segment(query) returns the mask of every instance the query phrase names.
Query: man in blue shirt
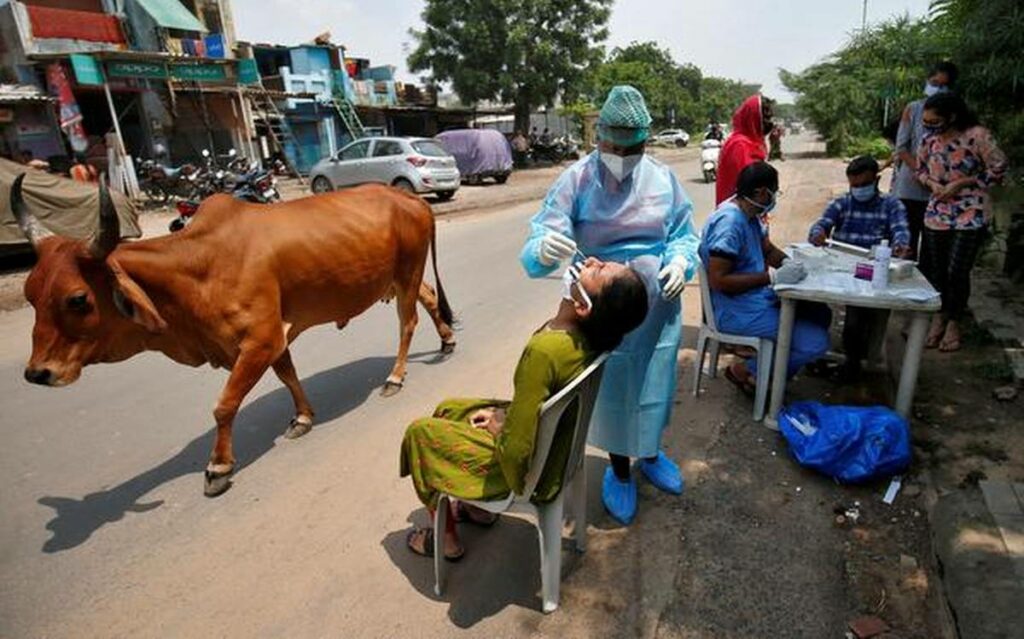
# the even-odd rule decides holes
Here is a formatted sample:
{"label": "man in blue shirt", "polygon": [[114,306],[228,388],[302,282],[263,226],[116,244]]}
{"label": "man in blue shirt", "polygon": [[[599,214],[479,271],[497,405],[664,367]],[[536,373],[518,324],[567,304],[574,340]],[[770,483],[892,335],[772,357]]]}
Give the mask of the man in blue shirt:
{"label": "man in blue shirt", "polygon": [[[705,266],[716,323],[722,331],[735,334],[776,339],[779,325],[779,303],[772,287],[776,284],[795,284],[807,276],[802,263],[791,260],[766,237],[759,218],[774,209],[779,175],[771,165],[759,160],[747,166],[739,173],[735,197],[723,202],[705,224],[698,255]],[[826,305],[800,302],[797,309],[788,364],[788,375],[794,375],[802,366],[819,358],[828,351],[830,314]],[[726,377],[746,392],[753,392],[757,365],[772,365],[751,360],[734,364],[726,370]]]}
{"label": "man in blue shirt", "polygon": [[[860,156],[851,161],[846,170],[850,191],[831,202],[820,219],[810,227],[809,241],[818,246],[824,245],[829,234],[837,241],[870,249],[887,239],[895,257],[908,257],[911,253],[911,236],[904,204],[894,196],[881,193],[878,188],[879,166],[876,160],[869,156]],[[856,378],[860,373],[861,361],[868,355],[869,343],[880,341],[888,321],[889,310],[847,307],[843,336],[844,349],[847,356],[845,375],[848,379]]]}

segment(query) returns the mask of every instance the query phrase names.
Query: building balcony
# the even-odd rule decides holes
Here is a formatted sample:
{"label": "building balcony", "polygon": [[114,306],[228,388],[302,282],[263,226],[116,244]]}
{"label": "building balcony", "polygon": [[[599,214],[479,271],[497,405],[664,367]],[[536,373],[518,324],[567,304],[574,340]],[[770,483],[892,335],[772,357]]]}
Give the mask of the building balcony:
{"label": "building balcony", "polygon": [[53,53],[85,52],[111,50],[123,50],[127,48],[126,38],[120,21],[117,17],[101,12],[75,10],[28,4],[12,0],[10,4],[14,22],[21,40],[22,48],[26,55]]}

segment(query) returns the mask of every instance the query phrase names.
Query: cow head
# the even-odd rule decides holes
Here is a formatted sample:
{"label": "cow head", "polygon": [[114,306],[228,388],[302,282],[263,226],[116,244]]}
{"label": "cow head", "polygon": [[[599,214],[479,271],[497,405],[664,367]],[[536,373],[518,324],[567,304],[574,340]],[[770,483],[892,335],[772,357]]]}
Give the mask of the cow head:
{"label": "cow head", "polygon": [[146,332],[160,332],[167,326],[146,294],[121,267],[113,253],[120,240],[119,220],[108,191],[101,180],[98,230],[90,240],[73,240],[48,233],[26,209],[22,195],[23,173],[13,183],[10,194],[11,208],[18,224],[37,252],[37,262],[25,283],[24,294],[35,310],[32,353],[24,376],[31,383],[55,386],[67,385],[77,380],[83,366],[92,363],[125,359],[140,350]]}

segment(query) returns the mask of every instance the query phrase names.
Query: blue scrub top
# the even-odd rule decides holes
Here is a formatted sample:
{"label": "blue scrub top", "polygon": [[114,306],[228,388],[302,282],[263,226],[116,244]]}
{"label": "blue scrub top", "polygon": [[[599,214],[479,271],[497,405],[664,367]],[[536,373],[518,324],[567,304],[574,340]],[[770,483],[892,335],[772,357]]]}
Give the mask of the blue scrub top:
{"label": "blue scrub top", "polygon": [[[707,221],[703,230],[699,251],[700,258],[707,267],[710,257],[716,256],[728,258],[734,262],[734,273],[764,273],[766,269],[763,247],[765,236],[758,218],[749,218],[732,200],[728,200],[719,207]],[[711,292],[716,321],[719,326],[742,325],[744,319],[759,315],[767,308],[777,304],[777,298],[770,285],[766,285],[737,294],[731,295],[713,290]]]}

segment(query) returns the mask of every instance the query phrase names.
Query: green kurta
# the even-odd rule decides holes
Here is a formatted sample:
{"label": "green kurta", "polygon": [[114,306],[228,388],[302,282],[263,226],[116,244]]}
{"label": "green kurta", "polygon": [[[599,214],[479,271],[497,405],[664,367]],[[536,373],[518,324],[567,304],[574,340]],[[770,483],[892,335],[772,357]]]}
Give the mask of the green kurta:
{"label": "green kurta", "polygon": [[[543,329],[533,335],[524,350],[514,374],[514,395],[511,402],[492,399],[452,399],[442,402],[431,417],[417,420],[408,427],[402,445],[400,463],[400,476],[411,476],[419,499],[429,508],[434,508],[441,492],[463,499],[490,500],[507,496],[510,490],[521,492],[535,447],[541,405],[577,376],[596,357],[581,335],[559,330]],[[543,503],[554,498],[560,490],[563,470],[571,448],[574,417],[567,412],[558,427],[544,472],[533,496],[534,501]],[[501,407],[507,412],[504,427],[496,439],[485,429],[474,427],[469,420],[474,411],[490,407]]]}

